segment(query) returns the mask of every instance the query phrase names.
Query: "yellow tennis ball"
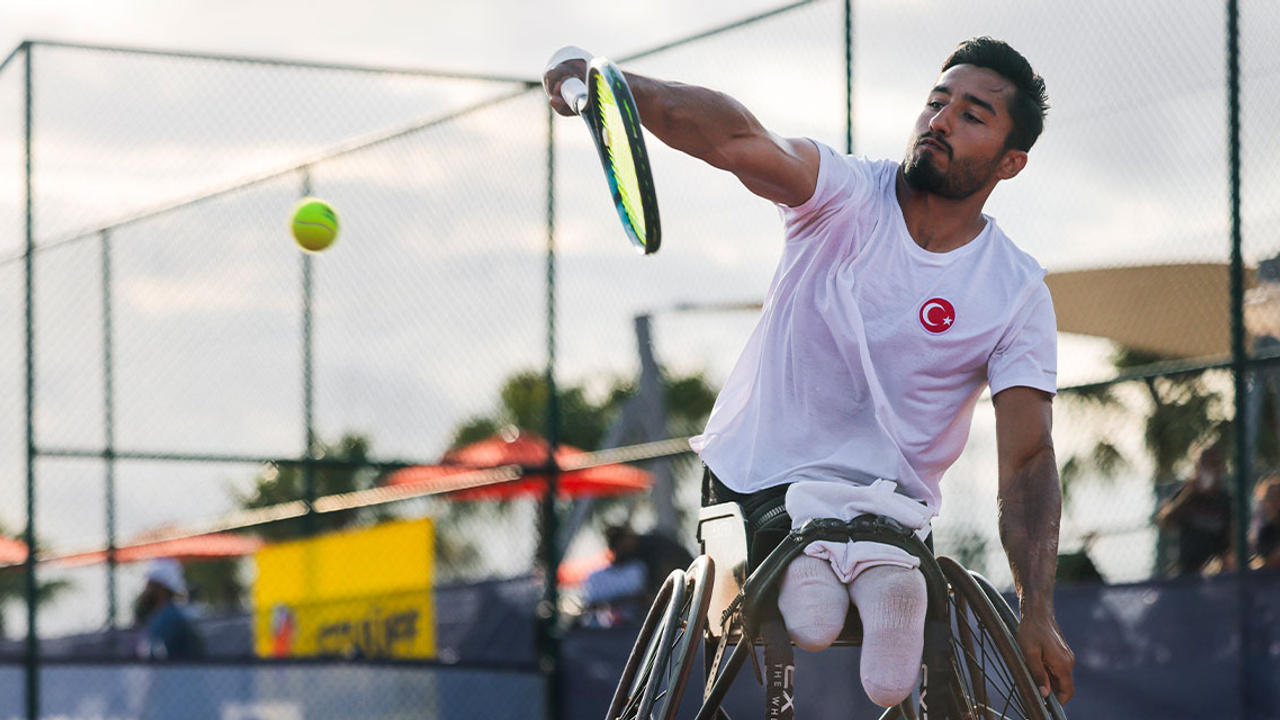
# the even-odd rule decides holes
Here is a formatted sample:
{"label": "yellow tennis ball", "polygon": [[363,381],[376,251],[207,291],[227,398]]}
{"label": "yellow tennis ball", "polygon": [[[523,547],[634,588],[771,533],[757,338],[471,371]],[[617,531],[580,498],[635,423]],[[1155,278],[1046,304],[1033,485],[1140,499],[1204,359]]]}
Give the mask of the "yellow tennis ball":
{"label": "yellow tennis ball", "polygon": [[291,227],[292,233],[299,246],[308,251],[318,252],[327,248],[335,241],[339,227],[337,215],[331,207],[323,201],[312,197],[306,197],[301,200],[294,209]]}

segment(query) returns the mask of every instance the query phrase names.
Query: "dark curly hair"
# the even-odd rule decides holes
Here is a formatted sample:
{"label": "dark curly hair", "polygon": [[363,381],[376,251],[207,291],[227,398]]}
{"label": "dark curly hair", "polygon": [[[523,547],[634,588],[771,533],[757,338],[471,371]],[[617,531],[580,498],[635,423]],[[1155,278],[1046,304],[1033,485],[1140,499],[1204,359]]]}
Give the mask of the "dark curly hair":
{"label": "dark curly hair", "polygon": [[991,70],[1013,83],[1016,89],[1009,108],[1013,125],[1005,146],[1028,152],[1042,131],[1048,108],[1047,94],[1043,78],[1034,71],[1024,56],[1004,42],[987,36],[962,41],[943,64],[942,72],[958,65],[970,65]]}

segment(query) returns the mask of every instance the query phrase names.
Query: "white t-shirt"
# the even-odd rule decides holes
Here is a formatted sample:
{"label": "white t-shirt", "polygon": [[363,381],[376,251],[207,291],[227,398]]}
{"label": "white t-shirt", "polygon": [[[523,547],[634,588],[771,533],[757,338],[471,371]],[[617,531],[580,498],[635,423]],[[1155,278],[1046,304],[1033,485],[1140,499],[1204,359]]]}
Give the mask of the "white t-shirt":
{"label": "white t-shirt", "polygon": [[799,480],[848,480],[867,485],[879,477],[897,482],[902,491],[939,511],[941,477],[963,450],[977,401],[988,383],[993,393],[1019,385],[1056,393],[1056,323],[1043,267],[1009,240],[989,216],[981,233],[967,245],[943,254],[919,248],[908,232],[895,192],[898,163],[843,156],[818,143],[821,159],[814,196],[796,208],[780,206],[787,239],[759,321],[720,394],[703,433],[690,441],[694,450],[728,488],[744,494]]}

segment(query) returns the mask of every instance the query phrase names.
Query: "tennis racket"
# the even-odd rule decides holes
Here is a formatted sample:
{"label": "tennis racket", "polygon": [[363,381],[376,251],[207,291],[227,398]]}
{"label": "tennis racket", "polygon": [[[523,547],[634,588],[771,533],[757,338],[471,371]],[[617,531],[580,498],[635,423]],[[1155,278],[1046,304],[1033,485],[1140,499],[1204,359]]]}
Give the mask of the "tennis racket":
{"label": "tennis racket", "polygon": [[589,62],[586,84],[578,78],[570,78],[561,83],[561,97],[586,123],[599,155],[618,215],[630,241],[643,254],[652,254],[659,249],[661,235],[656,193],[641,129],[640,117],[630,90],[621,71],[608,59],[597,57]]}

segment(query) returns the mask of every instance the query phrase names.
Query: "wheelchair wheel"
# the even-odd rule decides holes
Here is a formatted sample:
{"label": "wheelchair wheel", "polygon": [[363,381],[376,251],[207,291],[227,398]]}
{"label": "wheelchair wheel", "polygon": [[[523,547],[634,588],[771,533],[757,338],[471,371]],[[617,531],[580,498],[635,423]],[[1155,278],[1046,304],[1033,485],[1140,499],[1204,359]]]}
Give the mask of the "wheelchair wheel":
{"label": "wheelchair wheel", "polygon": [[1009,627],[983,589],[967,570],[950,558],[940,556],[937,561],[948,581],[953,629],[952,643],[955,656],[954,665],[957,694],[965,720],[990,720],[1014,718],[1025,720],[1053,720],[1037,689]]}
{"label": "wheelchair wheel", "polygon": [[[969,574],[985,593],[1011,634],[1015,634],[1019,623],[1012,609],[1004,598],[986,578],[979,574],[971,571]],[[1066,714],[1061,704],[1052,693],[1044,702],[1051,718],[1055,720],[1066,720]]]}
{"label": "wheelchair wheel", "polygon": [[646,617],[626,665],[608,712],[606,720],[672,720],[678,710],[683,691],[696,657],[697,644],[702,640],[710,598],[711,560],[706,556],[698,557],[687,571],[674,571],[666,580]]}

